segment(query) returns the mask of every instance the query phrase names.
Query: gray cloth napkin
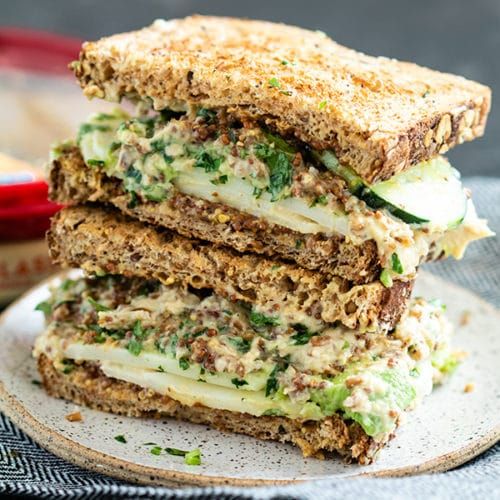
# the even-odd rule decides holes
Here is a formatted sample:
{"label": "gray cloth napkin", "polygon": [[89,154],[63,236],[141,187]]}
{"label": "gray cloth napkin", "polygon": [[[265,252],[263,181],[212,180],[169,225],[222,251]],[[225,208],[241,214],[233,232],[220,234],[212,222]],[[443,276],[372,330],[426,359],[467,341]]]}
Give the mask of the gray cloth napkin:
{"label": "gray cloth napkin", "polygon": [[[374,499],[399,498],[445,499],[470,498],[500,498],[500,443],[495,446],[476,459],[452,471],[440,474],[391,479],[337,479],[317,481],[282,487],[240,488],[223,487],[217,488],[192,488],[180,490],[130,485],[96,473],[85,471],[58,458],[41,448],[0,413],[0,493],[31,495],[41,498],[76,498],[95,499],[110,496],[114,498],[216,498],[225,499],[248,498],[265,499],[276,498],[302,498],[306,499],[341,498],[345,500],[367,497]],[[462,261],[458,262],[451,260],[427,265],[426,269],[475,292],[500,308],[500,239],[496,237],[473,244]],[[490,227],[500,235],[500,180],[489,178],[468,178],[463,182],[472,189],[478,213],[489,219]]]}

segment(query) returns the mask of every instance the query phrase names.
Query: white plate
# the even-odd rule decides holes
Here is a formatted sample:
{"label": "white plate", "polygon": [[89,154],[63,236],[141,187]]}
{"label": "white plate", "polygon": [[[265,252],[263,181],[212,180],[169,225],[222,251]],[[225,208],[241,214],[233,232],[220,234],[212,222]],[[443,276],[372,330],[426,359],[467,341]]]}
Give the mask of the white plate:
{"label": "white plate", "polygon": [[[500,312],[469,292],[422,272],[416,287],[416,294],[429,298],[440,297],[448,305],[448,315],[457,327],[454,345],[469,352],[469,356],[449,382],[433,392],[416,411],[409,413],[406,424],[400,428],[395,439],[381,452],[376,463],[369,466],[348,465],[335,458],[327,460],[304,459],[295,447],[221,432],[202,426],[168,420],[132,419],[77,407],[73,404],[50,398],[33,381],[39,378],[30,353],[34,338],[43,328],[42,314],[34,311],[34,306],[48,295],[47,285],[39,285],[4,312],[0,324],[1,349],[0,354],[0,409],[37,442],[54,453],[80,466],[131,481],[169,485],[192,484],[223,484],[246,485],[287,482],[345,476],[376,475],[394,476],[449,469],[465,462],[496,442],[500,434]],[[183,465],[182,458],[167,455],[155,456],[142,444],[152,441],[160,445],[185,449],[201,448],[204,462],[199,467]],[[69,423],[64,416],[79,408],[85,420],[79,423]],[[468,325],[459,325],[464,311],[471,313]],[[128,438],[127,444],[121,444],[113,438],[121,433]],[[475,389],[465,394],[464,386],[473,382]]]}

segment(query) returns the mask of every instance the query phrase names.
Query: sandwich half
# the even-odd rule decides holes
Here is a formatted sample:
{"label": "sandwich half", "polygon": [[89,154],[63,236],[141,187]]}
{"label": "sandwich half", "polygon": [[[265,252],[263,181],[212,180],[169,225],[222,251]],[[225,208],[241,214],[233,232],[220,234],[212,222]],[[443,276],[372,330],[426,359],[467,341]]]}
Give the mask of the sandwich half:
{"label": "sandwich half", "polygon": [[99,409],[130,416],[168,416],[213,426],[220,429],[295,444],[307,456],[321,456],[332,451],[363,464],[369,463],[394,434],[406,411],[415,407],[458,363],[449,346],[450,328],[440,303],[414,299],[395,329],[389,334],[379,332],[365,333],[305,318],[302,323],[291,322],[289,318],[273,311],[260,312],[242,301],[231,301],[207,289],[199,290],[177,284],[165,285],[156,280],[106,275],[102,276],[68,278],[53,286],[50,298],[38,307],[46,313],[47,329],[36,341],[35,352],[44,384],[49,394]]}
{"label": "sandwich half", "polygon": [[459,77],[392,60],[367,56],[336,44],[324,34],[272,23],[197,16],[180,20],[156,22],[147,28],[86,43],[72,68],[86,96],[123,103],[119,109],[90,116],[73,139],[54,147],[48,171],[51,198],[68,206],[54,217],[48,236],[51,258],[65,268],[79,267],[86,273],[53,286],[50,298],[38,307],[46,313],[47,327],[34,348],[47,392],[95,408],[133,416],[171,416],[261,438],[293,443],[308,457],[334,452],[361,463],[370,463],[392,436],[408,410],[413,408],[458,365],[449,345],[451,329],[439,302],[409,297],[420,263],[449,256],[460,258],[470,242],[491,235],[486,222],[477,216],[469,193],[443,154],[455,145],[482,135],[490,105],[490,89]]}
{"label": "sandwich half", "polygon": [[185,236],[275,258],[291,260],[308,269],[327,272],[358,284],[380,279],[387,287],[395,280],[412,279],[420,262],[449,255],[460,258],[469,242],[491,234],[484,221],[478,219],[468,193],[461,185],[459,173],[441,155],[456,144],[482,135],[490,103],[489,88],[459,77],[384,58],[369,57],[338,45],[323,34],[270,23],[198,16],[174,21],[159,21],[140,31],[113,36],[85,45],[73,68],[86,96],[137,104],[135,111],[119,110],[94,115],[82,125],[76,140],[55,149],[50,172],[52,198],[63,203],[99,202],[111,204],[137,219],[172,229]]}

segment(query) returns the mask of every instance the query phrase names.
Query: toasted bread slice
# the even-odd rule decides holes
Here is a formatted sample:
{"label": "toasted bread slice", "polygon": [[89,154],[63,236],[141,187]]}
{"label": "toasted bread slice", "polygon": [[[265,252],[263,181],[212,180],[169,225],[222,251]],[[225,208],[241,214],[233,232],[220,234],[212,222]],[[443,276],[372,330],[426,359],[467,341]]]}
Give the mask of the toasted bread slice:
{"label": "toasted bread slice", "polygon": [[314,456],[322,458],[324,452],[336,452],[347,459],[356,461],[363,465],[371,463],[379,450],[384,446],[385,442],[376,442],[363,431],[359,424],[346,421],[337,415],[318,421],[304,421],[275,416],[256,417],[246,414],[208,408],[202,405],[186,406],[166,396],[130,383],[107,377],[99,369],[97,365],[89,363],[77,365],[68,375],[56,370],[51,360],[42,354],[38,360],[38,366],[44,386],[49,395],[67,400],[95,409],[133,417],[170,417],[199,424],[209,425],[220,430],[244,434],[265,440],[272,440],[292,444],[300,448],[304,456]]}
{"label": "toasted bread slice", "polygon": [[256,118],[285,135],[293,135],[318,149],[333,149],[342,163],[349,165],[368,182],[385,179],[417,162],[445,152],[455,145],[483,134],[491,99],[490,88],[457,76],[438,72],[409,63],[380,57],[371,57],[339,45],[322,33],[274,23],[215,17],[194,16],[179,20],[159,21],[139,31],[120,34],[84,44],[78,61],[72,66],[86,96],[116,101],[124,97],[153,102],[155,109],[172,108],[181,109],[188,105],[216,108],[223,107],[236,116]]}
{"label": "toasted bread slice", "polygon": [[64,209],[54,217],[48,236],[51,258],[57,263],[69,267],[80,267],[88,272],[97,273],[101,272],[157,279],[167,284],[181,282],[199,289],[207,288],[224,297],[263,305],[272,300],[301,313],[312,315],[329,323],[339,321],[349,328],[376,330],[386,330],[394,327],[406,307],[413,283],[396,281],[391,288],[386,288],[379,282],[351,286],[346,280],[299,267],[298,265],[215,247],[209,243],[185,238],[175,233],[155,228],[131,219],[116,211],[93,207],[82,206]]}
{"label": "toasted bread slice", "polygon": [[186,237],[209,241],[219,246],[229,246],[240,252],[251,252],[295,262],[305,268],[336,276],[356,284],[368,283],[377,280],[381,270],[376,244],[372,239],[359,246],[340,235],[304,234],[271,223],[223,204],[206,201],[178,192],[164,202],[140,202],[130,207],[130,195],[125,192],[122,184],[104,174],[102,170],[89,168],[85,164],[77,147],[67,148],[50,166],[49,175],[50,198],[66,205],[97,202],[113,205],[122,212],[142,221],[173,230]]}

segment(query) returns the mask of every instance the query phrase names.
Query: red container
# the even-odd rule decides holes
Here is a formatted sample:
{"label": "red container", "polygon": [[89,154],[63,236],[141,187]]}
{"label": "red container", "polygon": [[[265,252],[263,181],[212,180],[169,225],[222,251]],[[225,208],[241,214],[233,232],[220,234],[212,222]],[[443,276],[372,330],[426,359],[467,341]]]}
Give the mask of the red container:
{"label": "red container", "polygon": [[[14,28],[0,28],[0,84],[4,95],[0,95],[0,106],[8,108],[3,112],[0,148],[0,304],[4,304],[54,271],[48,256],[44,236],[50,224],[50,218],[61,207],[47,199],[48,186],[44,180],[41,168],[34,167],[29,164],[40,157],[42,148],[46,147],[44,155],[48,156],[50,144],[40,144],[36,151],[29,146],[37,141],[33,138],[47,132],[43,122],[38,121],[43,114],[35,111],[41,107],[37,92],[41,92],[48,103],[58,98],[60,88],[72,85],[68,64],[77,57],[81,44],[79,40],[46,33]],[[24,112],[31,104],[33,113]],[[31,128],[27,124],[31,115],[32,119]],[[11,156],[22,158],[28,162],[17,160]],[[47,113],[50,117],[50,106]]]}

